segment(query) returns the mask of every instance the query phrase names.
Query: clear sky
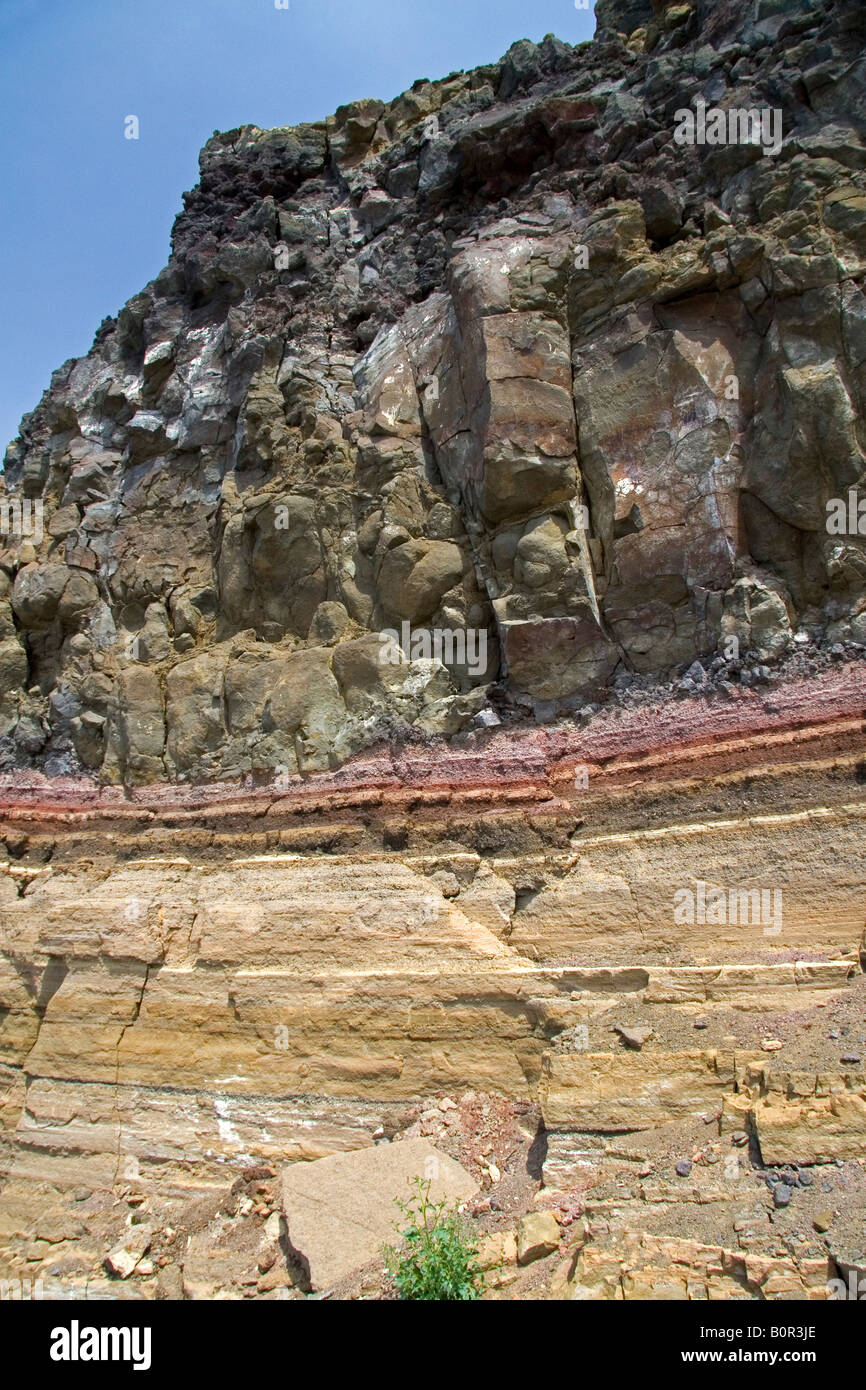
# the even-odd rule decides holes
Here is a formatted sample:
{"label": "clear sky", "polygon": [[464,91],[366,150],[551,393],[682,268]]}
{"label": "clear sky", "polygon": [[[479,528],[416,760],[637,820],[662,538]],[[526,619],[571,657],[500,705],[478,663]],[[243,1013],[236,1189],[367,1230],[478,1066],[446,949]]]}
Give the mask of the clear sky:
{"label": "clear sky", "polygon": [[[275,0],[0,0],[0,305],[0,461],[7,442],[16,436],[21,415],[36,405],[56,366],[89,350],[97,325],[152,279],[168,259],[170,228],[185,191],[198,181],[197,151],[212,133],[250,123],[266,128],[322,118],[342,103],[368,95],[390,100],[420,77],[435,78],[495,60],[519,37],[539,41],[548,31],[573,44],[591,38],[594,30],[593,0],[582,10],[569,0],[289,0],[289,9],[276,9]],[[140,118],[140,139],[124,139],[124,119],[131,114]]]}

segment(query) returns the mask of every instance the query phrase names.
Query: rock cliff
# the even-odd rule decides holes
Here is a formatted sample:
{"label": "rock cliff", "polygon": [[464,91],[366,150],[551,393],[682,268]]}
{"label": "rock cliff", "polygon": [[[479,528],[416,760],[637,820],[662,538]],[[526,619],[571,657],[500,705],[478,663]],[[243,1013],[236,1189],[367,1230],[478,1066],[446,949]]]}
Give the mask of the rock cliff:
{"label": "rock cliff", "polygon": [[[105,1292],[102,1258],[143,1296],[272,1295],[296,1286],[267,1166],[427,1135],[471,1169],[492,1239],[526,1207],[529,1179],[555,1196],[562,1240],[528,1297],[825,1297],[829,1278],[861,1267],[866,1184],[862,871],[866,617],[864,402],[866,395],[866,66],[862,14],[855,0],[599,0],[593,43],[517,42],[498,64],[416,85],[394,101],[357,100],[315,125],[214,134],[176,224],[168,267],[99,331],[88,356],[62,366],[6,456],[0,588],[0,928],[0,1265]],[[515,1110],[481,1152],[477,1127],[507,1101]],[[240,1173],[252,1196],[194,1209]],[[226,1221],[265,1223],[248,1249]]]}
{"label": "rock cliff", "polygon": [[[864,537],[827,531],[827,501],[846,498],[863,480],[865,202],[862,133],[865,112],[857,5],[732,3],[601,6],[595,43],[517,42],[499,64],[415,86],[394,101],[358,100],[317,125],[215,134],[201,153],[201,179],[176,222],[169,266],[100,330],[88,357],[64,365],[6,455],[7,507],[42,503],[42,538],[21,536],[3,557],[0,692],[5,766],[91,774],[110,782],[292,777],[334,767],[366,745],[397,736],[451,735],[473,725],[575,713],[615,686],[651,684],[708,657],[722,679],[777,662],[799,636],[830,644],[866,638]],[[677,143],[678,112],[705,107],[774,118],[719,144]]]}

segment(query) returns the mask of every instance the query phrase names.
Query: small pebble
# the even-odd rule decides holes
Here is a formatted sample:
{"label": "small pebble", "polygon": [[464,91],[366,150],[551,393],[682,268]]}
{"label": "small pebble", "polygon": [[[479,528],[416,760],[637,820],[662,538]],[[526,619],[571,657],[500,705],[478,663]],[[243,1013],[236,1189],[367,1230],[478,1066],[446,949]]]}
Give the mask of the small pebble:
{"label": "small pebble", "polygon": [[784,1183],[778,1183],[773,1190],[774,1205],[778,1208],[783,1208],[789,1206],[792,1196],[792,1190],[790,1186]]}
{"label": "small pebble", "polygon": [[799,1174],[799,1182],[802,1187],[808,1187],[812,1185],[814,1181],[812,1173],[807,1170],[801,1170]]}
{"label": "small pebble", "polygon": [[679,1177],[686,1177],[690,1175],[692,1168],[692,1162],[684,1159],[677,1162],[675,1171]]}

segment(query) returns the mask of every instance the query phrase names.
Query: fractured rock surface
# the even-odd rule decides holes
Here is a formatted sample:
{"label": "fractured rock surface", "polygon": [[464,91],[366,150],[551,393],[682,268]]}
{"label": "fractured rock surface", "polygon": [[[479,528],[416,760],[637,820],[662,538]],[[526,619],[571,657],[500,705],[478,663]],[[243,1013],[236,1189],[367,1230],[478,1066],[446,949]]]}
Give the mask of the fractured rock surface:
{"label": "fractured rock surface", "polygon": [[[302,1297],[309,1284],[351,1297],[391,1296],[377,1261],[406,1174],[433,1153],[482,1237],[491,1298],[827,1298],[831,1279],[866,1270],[866,1025],[863,885],[866,537],[827,530],[827,502],[859,499],[864,477],[864,73],[862,15],[849,0],[687,3],[601,0],[593,45],[517,42],[500,63],[416,86],[390,103],[363,99],[310,126],[218,133],[206,146],[163,273],[101,328],[89,355],[63,366],[7,453],[4,504],[42,504],[45,533],[7,539],[0,574],[0,1277],[31,1270],[59,1297]],[[686,147],[673,141],[676,112],[701,95],[714,107],[780,110],[783,140],[775,155],[750,142]]]}
{"label": "fractured rock surface", "polygon": [[[7,452],[5,484],[14,505],[44,506],[44,533],[9,546],[0,578],[0,754],[6,765],[94,775],[110,782],[294,777],[327,769],[397,732],[451,736],[479,721],[570,713],[625,678],[661,679],[734,643],[730,676],[777,661],[796,635],[828,645],[863,639],[864,536],[828,533],[826,503],[857,494],[863,476],[864,62],[855,3],[797,0],[781,9],[733,0],[717,5],[607,4],[592,45],[517,42],[500,63],[416,86],[393,102],[355,101],[321,123],[265,131],[249,126],[213,137],[201,153],[201,178],[176,222],[168,267],[101,329],[88,356],[65,364]],[[782,143],[771,153],[751,141],[691,147],[674,141],[675,115],[700,97],[713,109],[778,112]]]}

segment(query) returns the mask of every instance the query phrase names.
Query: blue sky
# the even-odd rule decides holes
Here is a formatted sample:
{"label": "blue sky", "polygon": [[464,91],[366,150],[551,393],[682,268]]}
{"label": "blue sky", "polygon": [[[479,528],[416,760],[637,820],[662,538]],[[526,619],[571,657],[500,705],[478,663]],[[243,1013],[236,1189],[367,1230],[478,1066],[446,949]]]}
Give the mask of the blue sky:
{"label": "blue sky", "polygon": [[[0,209],[0,297],[3,330],[0,345],[0,455],[16,433],[21,415],[35,406],[55,367],[89,350],[97,325],[146,284],[168,260],[170,228],[185,191],[198,181],[197,151],[213,132],[251,123],[267,127],[323,118],[341,104],[366,95],[390,100],[419,77],[434,78],[498,59],[516,38],[539,40],[550,31],[572,44],[592,38],[593,9],[577,9],[573,0],[290,0],[289,10],[276,9],[275,0],[0,0]],[[140,139],[124,139],[124,117],[138,115]]]}

